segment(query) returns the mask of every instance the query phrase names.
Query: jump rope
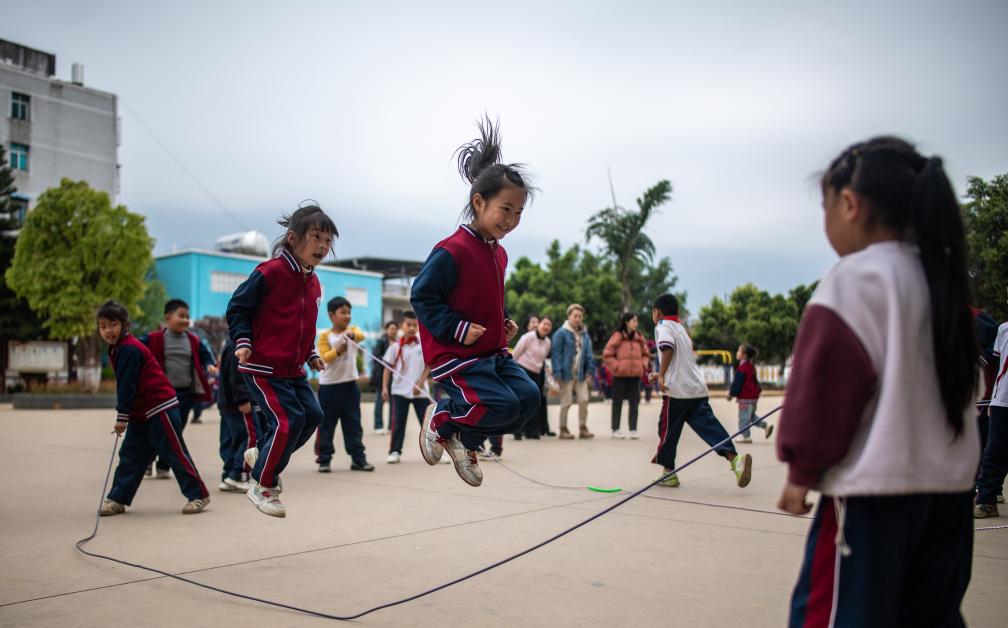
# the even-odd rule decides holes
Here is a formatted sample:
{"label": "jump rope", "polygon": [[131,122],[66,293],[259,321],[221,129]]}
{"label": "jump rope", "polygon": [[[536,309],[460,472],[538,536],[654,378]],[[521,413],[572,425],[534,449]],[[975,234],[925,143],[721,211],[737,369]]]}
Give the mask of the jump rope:
{"label": "jump rope", "polygon": [[[731,435],[622,499],[572,526],[526,549],[465,575],[408,597],[379,605],[352,615],[336,615],[269,600],[224,589],[159,569],[86,550],[83,546],[95,538],[99,528],[101,504],[106,492],[120,437],[116,434],[96,512],[94,527],[90,535],[75,542],[76,549],[86,555],[154,573],[212,591],[262,604],[332,620],[351,621],[381,610],[408,603],[481,575],[541,548],[567,535],[616,509],[728,443],[763,420],[780,410],[779,406],[762,416],[757,417],[747,425]],[[588,489],[608,493],[621,491],[622,489],[602,489],[591,487],[553,485],[535,480],[512,469],[497,461],[501,467],[530,482],[551,488],[572,489]],[[765,510],[728,506],[668,498],[654,498],[708,506],[717,506],[802,518],[812,518],[807,515],[799,516]],[[348,338],[347,341],[386,367],[392,368],[379,358]],[[975,529],[980,530],[1005,529],[1007,525]],[[422,388],[414,386],[433,402],[433,398]],[[393,368],[393,371],[405,379],[401,372]]]}

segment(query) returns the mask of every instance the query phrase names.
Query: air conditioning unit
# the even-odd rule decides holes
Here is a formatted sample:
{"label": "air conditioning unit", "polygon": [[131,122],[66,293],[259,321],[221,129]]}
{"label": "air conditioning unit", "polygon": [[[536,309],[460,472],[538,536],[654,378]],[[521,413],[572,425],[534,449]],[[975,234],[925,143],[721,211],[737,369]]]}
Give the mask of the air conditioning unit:
{"label": "air conditioning unit", "polygon": [[251,255],[263,257],[267,257],[269,253],[269,241],[263,233],[254,230],[240,233],[222,236],[216,240],[214,248],[218,251]]}

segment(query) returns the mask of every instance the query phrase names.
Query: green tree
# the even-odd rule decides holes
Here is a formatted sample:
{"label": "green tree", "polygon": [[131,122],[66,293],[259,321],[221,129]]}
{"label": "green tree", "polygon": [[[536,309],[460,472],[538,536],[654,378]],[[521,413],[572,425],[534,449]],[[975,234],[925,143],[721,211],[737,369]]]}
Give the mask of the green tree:
{"label": "green tree", "polygon": [[715,296],[710,304],[701,308],[698,321],[693,327],[693,337],[699,348],[733,350],[743,341],[756,347],[762,360],[783,364],[791,352],[796,334],[801,309],[811,294],[812,286],[800,286],[790,291],[788,295],[771,295],[750,283],[736,288],[726,302]]}
{"label": "green tree", "polygon": [[138,334],[146,333],[157,330],[164,319],[164,304],[169,300],[165,286],[157,277],[155,266],[152,260],[145,276],[144,292],[139,302],[137,311],[131,315],[131,322],[133,330]]}
{"label": "green tree", "polygon": [[1008,320],[1008,240],[1008,174],[1001,174],[988,181],[978,177],[968,178],[967,201],[963,206],[963,211],[969,255],[970,272],[976,304],[984,309],[998,321]]}
{"label": "green tree", "polygon": [[41,323],[30,309],[26,300],[17,296],[10,288],[5,280],[4,273],[11,265],[14,255],[20,221],[17,214],[18,208],[12,197],[16,190],[13,176],[6,160],[4,145],[0,144],[0,349],[6,339],[34,339],[42,337],[44,333]]}
{"label": "green tree", "polygon": [[620,292],[623,312],[631,311],[634,305],[631,278],[635,270],[651,265],[655,252],[654,242],[643,232],[646,224],[658,207],[668,201],[672,192],[672,184],[667,180],[662,180],[646,191],[643,196],[636,199],[637,211],[628,210],[615,204],[599,211],[590,217],[586,231],[586,238],[589,243],[593,237],[599,239],[602,243],[604,253],[614,265],[615,273],[620,283]]}
{"label": "green tree", "polygon": [[94,190],[86,182],[63,179],[59,187],[46,190],[39,198],[36,207],[29,214],[17,242],[13,263],[6,273],[6,281],[18,295],[26,298],[31,309],[39,315],[50,337],[54,339],[78,338],[78,374],[85,384],[97,387],[100,370],[100,339],[97,334],[94,314],[99,304],[112,297],[135,313],[144,288],[144,277],[151,261],[152,240],[147,233],[142,216],[129,212],[124,205],[112,207],[108,194]]}

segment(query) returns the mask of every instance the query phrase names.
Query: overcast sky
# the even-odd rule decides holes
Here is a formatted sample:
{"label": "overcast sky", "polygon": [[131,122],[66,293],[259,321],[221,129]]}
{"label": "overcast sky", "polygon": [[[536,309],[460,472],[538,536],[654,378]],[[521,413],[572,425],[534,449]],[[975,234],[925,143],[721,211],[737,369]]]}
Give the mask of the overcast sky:
{"label": "overcast sky", "polygon": [[[485,111],[501,119],[504,160],[526,162],[542,192],[504,243],[513,261],[523,254],[542,261],[549,240],[582,244],[586,218],[611,202],[605,169],[611,170],[618,202],[629,207],[643,190],[663,178],[673,181],[674,197],[648,225],[660,255],[670,257],[692,310],[748,281],[775,293],[819,278],[835,259],[822,232],[818,190],[812,177],[846,144],[880,133],[901,134],[943,158],[960,194],[968,175],[988,177],[1008,171],[1008,4],[1002,0],[947,2],[472,2],[31,2],[0,0],[0,37],[57,54],[57,76],[69,80],[71,62],[84,63],[86,85],[117,94],[122,104],[122,202],[146,217],[158,254],[186,246],[211,247],[217,236],[249,228],[277,236],[276,216],[307,198],[317,199],[341,229],[335,253],[342,258],[367,255],[424,259],[434,242],[453,230],[468,190],[456,173],[451,153],[475,134],[474,119]],[[141,125],[140,119],[237,218],[232,218],[180,169]]]}

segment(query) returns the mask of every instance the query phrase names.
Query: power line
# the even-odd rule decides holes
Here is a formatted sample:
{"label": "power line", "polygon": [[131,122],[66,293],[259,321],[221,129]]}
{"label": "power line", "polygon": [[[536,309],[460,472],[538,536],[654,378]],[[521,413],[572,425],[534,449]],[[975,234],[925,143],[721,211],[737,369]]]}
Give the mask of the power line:
{"label": "power line", "polygon": [[247,231],[248,227],[210,191],[208,187],[201,182],[153,131],[127,103],[120,99],[119,101],[122,105],[135,119],[139,124],[189,178],[225,213],[243,229]]}

